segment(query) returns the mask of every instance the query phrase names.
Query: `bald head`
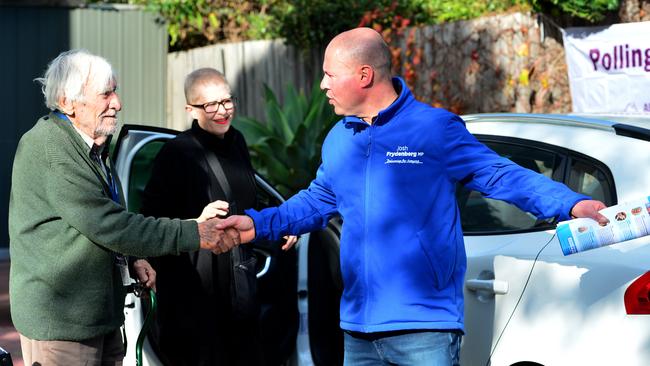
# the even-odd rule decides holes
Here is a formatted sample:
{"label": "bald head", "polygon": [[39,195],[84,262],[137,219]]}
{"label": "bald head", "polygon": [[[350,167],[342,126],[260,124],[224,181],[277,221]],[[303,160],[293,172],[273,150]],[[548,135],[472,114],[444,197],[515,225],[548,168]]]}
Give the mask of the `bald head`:
{"label": "bald head", "polygon": [[323,76],[320,85],[337,115],[354,116],[372,124],[372,118],[377,115],[379,111],[389,106],[397,97],[390,73],[390,53],[387,45],[379,33],[369,28],[358,28],[338,34],[329,44],[325,52],[323,63]]}
{"label": "bald head", "polygon": [[187,104],[197,103],[197,100],[200,99],[200,92],[202,88],[209,84],[224,85],[229,89],[230,89],[229,85],[223,74],[215,69],[211,68],[200,68],[187,75],[184,85],[184,90]]}
{"label": "bald head", "polygon": [[374,69],[376,78],[386,80],[390,80],[391,76],[391,54],[388,46],[380,34],[371,28],[362,27],[343,32],[334,37],[327,47],[327,52],[332,52],[338,60],[350,66],[369,65]]}

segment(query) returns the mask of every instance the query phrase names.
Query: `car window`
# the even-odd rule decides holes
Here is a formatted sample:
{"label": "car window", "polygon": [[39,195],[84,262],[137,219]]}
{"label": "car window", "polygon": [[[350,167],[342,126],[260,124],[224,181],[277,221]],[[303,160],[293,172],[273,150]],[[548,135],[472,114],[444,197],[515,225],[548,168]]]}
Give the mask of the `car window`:
{"label": "car window", "polygon": [[[554,180],[564,182],[574,191],[588,195],[595,199],[603,201],[608,206],[616,203],[615,190],[612,175],[604,164],[582,155],[549,145],[517,139],[481,136],[480,140],[497,153],[524,167],[532,170]],[[525,212],[506,202],[483,197],[479,192],[472,191],[460,185],[457,189],[457,199],[461,216],[461,221],[464,232],[470,235],[497,234],[536,230],[542,230],[554,228],[555,224],[552,219],[546,220],[539,220],[532,214]]]}
{"label": "car window", "polygon": [[[129,187],[128,204],[129,211],[134,212],[139,212],[142,202],[142,195],[150,178],[152,171],[153,163],[157,154],[168,139],[166,138],[159,138],[151,141],[142,146],[134,155],[130,169],[128,187]],[[268,207],[279,206],[282,202],[279,198],[275,196],[270,192],[271,188],[258,181],[256,184],[257,204],[255,208],[258,210]]]}
{"label": "car window", "polygon": [[134,212],[139,212],[142,204],[142,195],[151,175],[154,159],[166,141],[168,139],[157,139],[147,143],[138,150],[134,156],[130,169],[128,186],[129,188],[128,203],[127,203],[129,211]]}
{"label": "car window", "polygon": [[591,196],[593,199],[602,201],[608,206],[616,204],[615,191],[611,174],[607,168],[603,165],[593,161],[578,157],[571,157],[569,176],[567,182],[568,186],[575,191]]}
{"label": "car window", "polygon": [[[470,190],[460,185],[457,190],[457,196],[461,217],[461,223],[465,233],[486,233],[507,232],[524,230],[551,225],[550,222],[540,221],[533,215],[523,211],[513,205],[505,202],[484,197],[479,192]],[[560,157],[555,153],[547,150],[532,148],[526,145],[491,141],[484,141],[485,144],[500,155],[509,159],[521,166],[552,179],[554,178],[554,174],[560,167]]]}

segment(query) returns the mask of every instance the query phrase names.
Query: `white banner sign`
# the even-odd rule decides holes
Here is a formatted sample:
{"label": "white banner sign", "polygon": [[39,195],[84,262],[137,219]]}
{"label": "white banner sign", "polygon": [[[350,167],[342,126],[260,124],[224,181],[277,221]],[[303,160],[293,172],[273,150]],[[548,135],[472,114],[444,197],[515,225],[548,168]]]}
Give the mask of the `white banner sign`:
{"label": "white banner sign", "polygon": [[596,113],[650,115],[650,22],[633,23],[617,24],[608,27],[568,28],[563,34],[574,113]]}

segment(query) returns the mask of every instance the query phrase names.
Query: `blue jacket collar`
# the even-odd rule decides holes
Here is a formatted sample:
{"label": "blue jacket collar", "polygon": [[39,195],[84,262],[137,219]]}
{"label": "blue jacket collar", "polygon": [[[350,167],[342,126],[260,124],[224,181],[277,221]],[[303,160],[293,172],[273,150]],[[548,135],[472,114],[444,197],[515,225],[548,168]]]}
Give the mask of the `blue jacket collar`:
{"label": "blue jacket collar", "polygon": [[[393,85],[399,96],[393,103],[386,108],[380,111],[373,121],[373,124],[378,125],[382,125],[390,121],[393,117],[397,113],[413,100],[412,94],[405,82],[401,77],[393,77],[392,79]],[[345,116],[342,120],[343,124],[356,123],[361,123],[367,126],[366,122],[355,116]]]}

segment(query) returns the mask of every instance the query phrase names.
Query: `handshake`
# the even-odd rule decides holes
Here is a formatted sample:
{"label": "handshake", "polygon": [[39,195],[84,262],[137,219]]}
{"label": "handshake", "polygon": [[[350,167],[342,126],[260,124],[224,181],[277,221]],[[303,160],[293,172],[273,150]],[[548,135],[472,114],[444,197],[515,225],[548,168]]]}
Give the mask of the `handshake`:
{"label": "handshake", "polygon": [[[200,248],[209,250],[216,254],[224,253],[243,243],[247,243],[255,239],[255,229],[253,221],[249,216],[239,215],[234,215],[224,218],[228,214],[229,206],[227,202],[221,201],[216,201],[207,205],[199,218],[197,218],[200,241]],[[297,236],[285,236],[286,241],[282,248],[285,251],[291,248],[297,241]]]}
{"label": "handshake", "polygon": [[214,217],[198,224],[200,243],[200,248],[210,250],[215,254],[225,253],[234,247],[246,241],[243,241],[238,230],[232,227],[227,227],[224,225],[225,219]]}

